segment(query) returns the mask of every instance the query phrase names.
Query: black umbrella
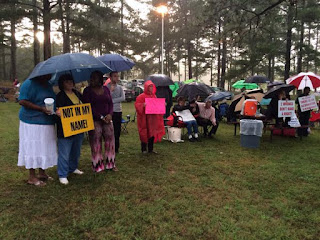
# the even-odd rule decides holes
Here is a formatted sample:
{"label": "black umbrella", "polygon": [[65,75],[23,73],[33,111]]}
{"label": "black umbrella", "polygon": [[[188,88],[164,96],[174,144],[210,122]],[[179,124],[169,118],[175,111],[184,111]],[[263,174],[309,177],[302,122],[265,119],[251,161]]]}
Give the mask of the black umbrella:
{"label": "black umbrella", "polygon": [[225,92],[220,91],[222,92],[217,92],[208,96],[206,100],[216,101],[220,101],[224,99],[228,98],[232,96],[232,93],[227,91]]}
{"label": "black umbrella", "polygon": [[286,84],[282,84],[282,85],[273,86],[265,95],[264,98],[271,98],[276,97],[279,93],[281,91],[285,91],[286,93],[287,94],[294,89],[295,89],[295,86]]}
{"label": "black umbrella", "polygon": [[162,86],[166,86],[173,85],[174,83],[171,78],[166,75],[162,74],[154,74],[149,76],[145,79],[147,80],[145,81],[150,80],[154,83],[156,87]]}
{"label": "black umbrella", "polygon": [[272,87],[285,84],[284,82],[276,81],[274,82],[270,82],[267,86],[268,89],[271,89]]}
{"label": "black umbrella", "polygon": [[252,76],[246,79],[245,82],[246,83],[267,83],[271,81],[266,77],[264,76],[254,75],[256,76]]}
{"label": "black umbrella", "polygon": [[194,82],[192,83],[183,85],[181,88],[179,88],[177,96],[182,96],[188,98],[188,100],[192,100],[193,99],[197,96],[200,95],[201,98],[204,99],[210,95],[210,94],[214,93],[213,89],[209,86],[203,83],[200,83]]}

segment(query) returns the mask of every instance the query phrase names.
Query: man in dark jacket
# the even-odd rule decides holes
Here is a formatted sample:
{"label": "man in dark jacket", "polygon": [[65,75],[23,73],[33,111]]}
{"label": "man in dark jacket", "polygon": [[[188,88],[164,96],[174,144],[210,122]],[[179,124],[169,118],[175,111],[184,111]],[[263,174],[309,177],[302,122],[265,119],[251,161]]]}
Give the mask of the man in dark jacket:
{"label": "man in dark jacket", "polygon": [[[302,94],[298,96],[298,97],[296,100],[296,104],[298,104],[298,118],[301,125],[301,126],[305,126],[309,125],[309,121],[311,112],[311,110],[309,110],[302,112],[300,107],[299,100],[300,97],[308,96],[310,92],[310,88],[309,87],[305,87]],[[308,128],[299,128],[298,131],[298,135],[301,136],[308,136]]]}

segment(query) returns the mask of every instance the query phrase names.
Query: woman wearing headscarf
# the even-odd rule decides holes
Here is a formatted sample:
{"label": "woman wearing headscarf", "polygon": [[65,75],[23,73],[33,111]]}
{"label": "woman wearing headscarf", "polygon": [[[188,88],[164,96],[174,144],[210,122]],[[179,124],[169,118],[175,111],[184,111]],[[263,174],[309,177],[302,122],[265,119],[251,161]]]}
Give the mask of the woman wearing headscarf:
{"label": "woman wearing headscarf", "polygon": [[[58,150],[58,170],[57,168],[60,183],[65,185],[69,183],[67,178],[70,173],[81,175],[84,173],[78,169],[78,164],[80,156],[82,143],[84,135],[83,133],[77,134],[69,137],[65,137],[63,131],[62,124],[60,119],[58,119],[57,124]],[[74,89],[75,83],[73,77],[69,73],[64,75],[60,76],[58,83],[60,91],[57,95],[56,100],[56,106],[57,108],[81,104],[82,97],[81,93]],[[61,114],[58,108],[56,113],[60,118]]]}
{"label": "woman wearing headscarf", "polygon": [[[118,170],[115,164],[115,144],[113,122],[112,124],[113,104],[112,99],[109,88],[103,85],[103,74],[98,71],[94,71],[91,75],[89,86],[84,90],[83,97],[83,102],[91,104],[95,129],[89,132],[89,139],[91,148],[92,158],[92,167],[95,172],[100,172],[105,169],[109,170],[118,171]],[[102,146],[102,138],[104,141],[105,152],[103,155]]]}
{"label": "woman wearing headscarf", "polygon": [[154,84],[150,80],[144,83],[144,93],[140,94],[137,98],[135,104],[137,114],[137,118],[139,135],[141,143],[141,149],[142,153],[147,153],[147,147],[148,149],[148,153],[157,153],[153,151],[153,144],[158,141],[160,141],[165,133],[164,126],[163,116],[158,114],[145,114],[145,98],[157,98],[155,94],[156,92],[156,88]]}
{"label": "woman wearing headscarf", "polygon": [[[45,170],[56,165],[57,163],[57,152],[55,126],[55,119],[51,111],[46,109],[44,101],[47,98],[51,98],[55,99],[55,94],[52,87],[48,82],[52,75],[43,75],[32,80],[28,79],[23,83],[20,90],[19,103],[22,106],[19,113],[20,124],[19,131],[19,147],[18,166],[25,166],[25,168],[29,170],[29,178],[27,182],[29,184],[37,186],[44,186],[46,180],[53,179],[46,174]],[[37,177],[36,175],[35,169],[39,168],[39,174]]]}

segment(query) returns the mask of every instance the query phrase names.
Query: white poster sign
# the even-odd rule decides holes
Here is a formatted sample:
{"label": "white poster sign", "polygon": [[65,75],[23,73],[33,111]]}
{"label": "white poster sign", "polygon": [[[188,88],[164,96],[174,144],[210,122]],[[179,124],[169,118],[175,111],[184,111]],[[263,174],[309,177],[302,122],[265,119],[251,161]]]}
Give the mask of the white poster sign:
{"label": "white poster sign", "polygon": [[182,121],[184,122],[191,121],[195,120],[195,119],[191,112],[189,111],[191,110],[186,109],[188,110],[178,111],[175,112],[177,116],[178,116],[182,117]]}
{"label": "white poster sign", "polygon": [[310,110],[314,110],[312,109],[318,110],[318,108],[314,94],[309,96],[300,97],[298,98],[301,111],[302,112],[303,112]]}
{"label": "white poster sign", "polygon": [[291,119],[288,123],[289,126],[295,128],[301,127],[300,123],[295,113],[294,114],[291,118]]}
{"label": "white poster sign", "polygon": [[278,116],[279,118],[288,117],[292,117],[295,113],[295,101],[291,100],[279,100],[278,103]]}

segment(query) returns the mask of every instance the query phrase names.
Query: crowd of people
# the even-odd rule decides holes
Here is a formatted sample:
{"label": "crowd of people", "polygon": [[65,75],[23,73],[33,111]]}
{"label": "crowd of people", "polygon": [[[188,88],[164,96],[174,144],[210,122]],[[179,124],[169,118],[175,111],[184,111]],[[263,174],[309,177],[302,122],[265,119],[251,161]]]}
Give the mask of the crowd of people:
{"label": "crowd of people", "polygon": [[[53,90],[53,86],[47,82],[51,79],[51,75],[47,75],[36,78],[32,80],[28,79],[21,85],[19,100],[21,107],[19,115],[20,122],[19,131],[19,145],[18,166],[23,166],[29,170],[29,177],[27,183],[37,186],[44,186],[47,180],[52,180],[53,178],[47,175],[45,170],[56,165],[60,183],[63,184],[69,184],[68,175],[72,173],[82,175],[83,171],[79,170],[78,166],[84,134],[82,133],[73,136],[65,137],[62,128],[60,108],[85,103],[90,103],[94,122],[94,130],[89,131],[89,139],[91,150],[92,170],[97,173],[106,170],[118,171],[116,164],[116,154],[119,150],[119,139],[120,135],[122,114],[121,101],[124,101],[124,94],[123,89],[116,83],[120,80],[117,71],[110,74],[111,82],[107,86],[103,86],[103,74],[97,70],[91,74],[89,86],[85,88],[82,94],[75,89],[75,83],[72,75],[68,74],[60,76],[58,83],[60,91],[56,96]],[[47,98],[53,98],[55,101],[55,112],[51,112],[45,106],[43,101]],[[36,175],[36,169],[40,170]]]}
{"label": "crowd of people", "polygon": [[[51,75],[44,75],[31,80],[27,79],[21,86],[19,100],[21,107],[19,114],[20,123],[19,132],[19,147],[18,166],[23,166],[30,171],[27,183],[36,186],[46,186],[46,181],[54,179],[46,173],[46,169],[57,165],[57,173],[61,184],[69,184],[68,175],[73,174],[83,175],[83,172],[78,167],[81,152],[81,148],[85,133],[76,134],[65,138],[62,126],[60,108],[85,103],[91,103],[94,125],[94,129],[88,132],[91,151],[92,170],[97,173],[107,170],[118,171],[116,164],[116,157],[119,152],[122,115],[122,108],[121,104],[125,99],[124,91],[119,84],[119,72],[110,72],[110,82],[104,85],[102,72],[96,71],[91,74],[89,85],[80,92],[75,89],[75,83],[71,74],[64,74],[57,80],[60,91],[56,96],[50,83]],[[219,125],[221,109],[234,112],[235,106],[225,104],[224,108],[218,108],[217,103],[211,101],[209,97],[202,103],[197,98],[186,103],[185,97],[179,97],[170,114],[167,107],[165,116],[158,114],[145,114],[146,98],[156,98],[156,87],[152,81],[145,81],[144,86],[144,92],[137,97],[135,107],[137,115],[138,131],[141,144],[141,153],[146,154],[156,154],[153,145],[162,139],[165,134],[165,124],[174,127],[187,127],[189,142],[200,141],[199,126],[203,127],[203,137],[211,138],[217,131]],[[278,118],[278,100],[289,99],[285,91],[280,91],[276,97],[272,98],[266,113],[266,117],[276,119],[276,124],[284,124],[288,121]],[[298,115],[301,125],[309,125],[310,111],[302,112],[298,107]],[[45,98],[53,98],[55,102],[54,112],[49,111],[44,104]],[[194,116],[191,120],[180,119],[178,113],[187,110]],[[309,95],[310,89],[306,87],[300,97]],[[302,129],[303,135],[307,135],[306,129]],[[39,169],[38,175],[35,169]]]}

